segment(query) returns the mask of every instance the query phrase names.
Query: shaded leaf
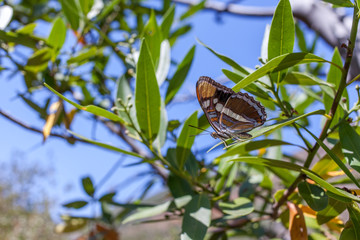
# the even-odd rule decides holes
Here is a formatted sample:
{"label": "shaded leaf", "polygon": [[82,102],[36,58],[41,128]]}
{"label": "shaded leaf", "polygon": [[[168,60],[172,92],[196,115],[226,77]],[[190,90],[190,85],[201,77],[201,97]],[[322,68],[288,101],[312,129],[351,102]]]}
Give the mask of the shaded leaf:
{"label": "shaded leaf", "polygon": [[242,197],[241,197],[234,199],[233,203],[229,203],[221,202],[220,201],[219,206],[224,213],[229,215],[230,216],[225,216],[225,219],[232,219],[237,218],[248,215],[249,214],[254,211],[254,208],[252,203],[250,199]]}
{"label": "shaded leaf", "polygon": [[86,201],[79,200],[81,201],[75,201],[64,204],[63,205],[64,207],[69,208],[79,209],[87,205],[89,203]]}
{"label": "shaded leaf", "polygon": [[300,194],[311,208],[315,211],[320,211],[326,208],[328,204],[328,197],[325,192],[322,188],[318,186],[313,184],[309,184],[308,182],[300,182],[298,185],[298,189]]}
{"label": "shaded leaf", "polygon": [[353,127],[351,127],[349,123],[344,121],[340,124],[339,129],[340,142],[342,147],[342,151],[349,165],[353,168],[358,172],[360,172],[360,137]]}
{"label": "shaded leaf", "polygon": [[330,197],[329,200],[328,204],[326,208],[318,212],[316,216],[317,221],[319,225],[326,223],[332,219],[340,215],[346,208],[347,204]]}
{"label": "shaded leaf", "polygon": [[195,51],[195,46],[193,46],[188,52],[182,61],[178,66],[176,71],[172,78],[169,82],[169,86],[168,86],[165,99],[165,104],[168,104],[173,98],[179,90],[185,80],[186,76],[187,76],[191,66],[194,57]]}
{"label": "shaded leaf", "polygon": [[25,67],[26,71],[30,71],[35,73],[43,71],[47,68],[48,64],[52,57],[53,52],[52,52],[50,48],[46,47],[44,48],[43,48],[34,52],[32,56],[30,56]]}
{"label": "shaded leaf", "polygon": [[122,222],[124,224],[133,221],[147,218],[152,217],[158,215],[167,211],[171,203],[171,201],[167,201],[167,202],[157,205],[153,207],[140,208],[139,207],[137,212],[125,218]]}
{"label": "shaded leaf", "polygon": [[319,139],[311,132],[307,129],[303,127],[316,141],[326,152],[336,163],[353,182],[360,188],[360,184],[359,183],[350,171],[341,160],[342,159],[339,159],[337,155],[333,152]]}
{"label": "shaded leaf", "polygon": [[193,126],[198,127],[197,112],[196,110],[184,123],[181,132],[177,141],[176,154],[176,160],[178,165],[180,169],[183,169],[185,163],[191,151],[191,148],[193,144],[195,139],[194,135],[196,135],[196,128],[190,126]]}
{"label": "shaded leaf", "polygon": [[93,197],[95,190],[93,183],[90,177],[85,177],[83,178],[82,179],[82,185],[84,190],[89,196]]}
{"label": "shaded leaf", "polygon": [[194,195],[192,199],[186,206],[182,224],[182,230],[181,239],[204,239],[206,233],[211,221],[211,210],[210,201],[206,194]]}

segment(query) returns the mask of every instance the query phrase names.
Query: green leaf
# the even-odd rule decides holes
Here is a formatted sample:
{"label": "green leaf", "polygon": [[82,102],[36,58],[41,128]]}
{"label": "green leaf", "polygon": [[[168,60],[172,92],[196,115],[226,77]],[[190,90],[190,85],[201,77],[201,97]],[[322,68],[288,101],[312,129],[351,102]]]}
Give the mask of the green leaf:
{"label": "green leaf", "polygon": [[113,192],[105,194],[99,198],[99,201],[102,202],[112,202],[113,200],[113,198],[116,194],[116,192]]}
{"label": "green leaf", "polygon": [[231,161],[240,162],[244,162],[250,164],[263,166],[270,167],[282,168],[286,169],[300,172],[304,169],[303,167],[289,162],[278,160],[263,158],[255,156],[244,156],[242,157],[234,157],[236,158],[230,157],[226,157],[227,160]]}
{"label": "green leaf", "polygon": [[135,213],[125,218],[122,222],[124,224],[128,223],[129,222],[141,219],[143,219],[151,217],[158,215],[167,211],[171,203],[171,201],[167,201],[159,205],[153,206],[155,207],[138,208],[138,211]]}
{"label": "green leaf", "polygon": [[345,191],[339,189],[335,187],[329,183],[324,180],[313,173],[305,169],[302,169],[302,173],[303,172],[322,187],[336,195],[350,199],[355,201],[360,202],[360,198],[357,197]]}
{"label": "green leaf", "polygon": [[86,201],[79,200],[81,201],[75,201],[64,204],[63,205],[64,207],[69,208],[79,209],[87,205],[89,203]]}
{"label": "green leaf", "polygon": [[[341,79],[342,75],[342,71],[341,71],[333,65],[331,65],[328,72],[327,77],[327,82],[335,86],[335,89],[338,89]],[[324,102],[326,113],[329,113],[332,106],[333,101],[335,95],[332,95],[326,94],[325,88],[324,91],[324,95],[323,93]],[[331,127],[338,123],[339,119],[341,119],[344,115],[344,111],[340,108],[338,107],[333,117],[334,121],[332,121],[331,126]],[[342,58],[337,48],[335,48],[333,53],[332,62],[340,66],[342,66]],[[348,94],[346,89],[345,89],[342,96],[349,100],[348,95]]]}
{"label": "green leaf", "polygon": [[94,3],[94,0],[79,0],[80,6],[82,11],[85,17],[88,13],[89,13]]}
{"label": "green leaf", "polygon": [[160,49],[161,43],[163,39],[161,30],[157,23],[155,13],[156,12],[152,11],[149,20],[145,26],[141,35],[141,38],[145,38],[148,46],[148,50],[151,54],[151,58],[155,67],[156,65],[157,67],[160,54]]}
{"label": "green leaf", "polygon": [[92,105],[83,106],[76,103],[68,99],[49,86],[48,84],[44,83],[44,84],[48,89],[54,93],[59,97],[72,105],[80,110],[83,110],[91,113],[98,116],[106,118],[113,121],[123,123],[121,124],[126,124],[124,120],[115,114],[104,109],[96,106]]}
{"label": "green leaf", "polygon": [[340,69],[342,69],[342,67],[335,64],[313,54],[309,53],[303,53],[290,53],[279,56],[274,58],[261,67],[256,70],[246,77],[232,88],[236,92],[245,87],[251,83],[264,76],[267,74],[283,70],[290,67],[301,64],[315,62],[326,62],[330,63],[334,65]]}
{"label": "green leaf", "polygon": [[211,210],[210,201],[206,194],[194,195],[192,199],[186,206],[182,224],[182,230],[181,239],[204,239],[206,233],[211,221]]}
{"label": "green leaf", "polygon": [[184,123],[181,132],[177,141],[176,154],[176,160],[179,167],[179,169],[183,169],[185,163],[191,151],[191,148],[193,144],[195,139],[194,135],[197,133],[196,128],[189,126],[191,125],[196,127],[198,126],[197,111],[195,111]]}
{"label": "green leaf", "polygon": [[143,158],[142,156],[134,152],[127,151],[116,147],[108,144],[103,143],[86,138],[85,137],[73,132],[68,130],[71,134],[75,136],[88,142],[101,147],[104,148],[118,152],[123,153],[127,155],[134,156],[134,157]]}
{"label": "green leaf", "polygon": [[188,52],[182,61],[178,66],[176,71],[172,78],[169,82],[169,86],[168,86],[166,94],[165,102],[166,106],[173,98],[179,90],[186,78],[191,67],[195,52],[195,46],[193,46]]}
{"label": "green leaf", "polygon": [[188,195],[193,195],[194,193],[194,192],[191,185],[189,184],[190,183],[183,178],[182,178],[173,174],[170,174],[168,178],[168,180],[167,184],[171,193],[174,198],[177,198],[182,197]]}
{"label": "green leaf", "polygon": [[342,151],[349,165],[353,168],[358,172],[360,172],[360,137],[357,132],[353,129],[348,122],[343,121],[340,125],[339,127],[339,131],[340,141],[342,147]]}
{"label": "green leaf", "polygon": [[66,28],[65,24],[61,18],[59,17],[53,21],[52,31],[51,29],[51,31],[47,41],[49,45],[50,45],[56,49],[61,49],[65,41],[66,35]]}
{"label": "green leaf", "polygon": [[287,54],[288,53],[292,53],[295,39],[295,27],[291,7],[289,0],[280,0],[276,8],[271,25],[268,46],[268,60],[270,60],[281,55]]}
{"label": "green leaf", "polygon": [[61,5],[62,7],[62,11],[63,11],[66,18],[70,24],[71,28],[76,31],[79,28],[80,24],[80,15],[79,17],[80,10],[75,0],[60,0]]}
{"label": "green leaf", "polygon": [[93,196],[95,192],[95,188],[92,181],[90,177],[85,177],[83,178],[82,179],[82,185],[85,192],[91,197],[93,197]]}
{"label": "green leaf", "polygon": [[153,143],[154,147],[160,151],[164,144],[165,144],[166,140],[167,129],[168,123],[167,113],[164,102],[161,99],[161,109],[160,120],[160,124],[159,131],[157,137]]}
{"label": "green leaf", "polygon": [[100,55],[102,51],[101,51],[96,47],[94,46],[88,49],[85,49],[80,53],[76,56],[72,57],[67,60],[67,63],[70,64],[76,63],[79,65],[83,64],[88,62],[90,58],[92,58],[98,55],[99,53]]}
{"label": "green leaf", "polygon": [[168,40],[164,40],[161,44],[160,50],[160,54],[158,67],[156,72],[156,76],[158,83],[159,86],[161,86],[164,81],[165,81],[169,71],[171,62],[171,58],[170,54],[171,50],[170,45]]}
{"label": "green leaf", "polygon": [[32,56],[29,58],[25,67],[26,70],[35,73],[44,71],[48,66],[49,61],[51,60],[53,53],[50,48],[46,47],[34,52]]}
{"label": "green leaf", "polygon": [[218,175],[220,176],[218,180],[216,182],[214,188],[215,193],[219,193],[223,188],[226,183],[226,181],[235,163],[233,162],[227,161],[226,157],[219,160],[221,161],[220,162],[218,168]]}
{"label": "green leaf", "polygon": [[316,216],[317,221],[320,225],[325,223],[338,216],[345,210],[347,205],[344,203],[335,199],[330,197],[329,200],[328,204],[326,208],[318,212]]}
{"label": "green leaf", "polygon": [[359,183],[342,161],[338,157],[334,152],[333,152],[319,139],[311,132],[305,128],[303,127],[316,141],[326,152],[336,163],[353,182],[360,188],[360,184]]}
{"label": "green leaf", "polygon": [[284,127],[293,123],[303,118],[313,115],[322,115],[324,114],[324,110],[317,110],[315,111],[301,115],[297,117],[288,118],[288,119],[270,126],[267,126],[260,128],[255,129],[250,132],[250,133],[253,137],[251,138],[254,138],[262,135],[266,133],[266,134],[270,134],[271,133],[277,129]]}
{"label": "green leaf", "polygon": [[297,41],[299,49],[303,52],[308,52],[307,45],[306,46],[306,41],[305,39],[303,30],[300,28],[298,23],[295,24],[295,29]]}
{"label": "green leaf", "polygon": [[360,210],[357,204],[355,203],[350,203],[347,208],[350,216],[350,218],[352,222],[353,226],[355,226],[354,231],[355,229],[355,234],[356,238],[354,239],[359,240],[360,238],[360,227],[359,229],[360,223]]}
{"label": "green leaf", "polygon": [[351,225],[353,226],[347,226],[342,230],[339,240],[347,240],[351,239],[357,240],[359,239],[356,239],[355,226]]}
{"label": "green leaf", "polygon": [[249,214],[254,211],[254,208],[252,203],[249,198],[240,197],[233,200],[234,203],[230,203],[220,202],[219,205],[220,209],[226,214],[229,215],[224,217],[224,219],[233,219],[248,215]]}
{"label": "green leaf", "polygon": [[197,40],[198,42],[209,50],[218,57],[218,58],[240,72],[245,73],[243,74],[248,74],[248,71],[246,70],[235,62],[235,61],[230,58],[219,53],[215,51],[205,44],[198,39]]}
{"label": "green leaf", "polygon": [[[116,112],[118,116],[124,120],[124,121],[128,123],[127,129],[131,135],[135,138],[139,139],[138,134],[135,129],[139,129],[139,126],[136,117],[136,111],[134,105],[135,100],[127,78],[126,79],[126,74],[124,74],[118,79],[117,84],[117,89],[115,102],[115,106],[118,108]],[[133,107],[129,108],[129,113],[130,117],[126,114],[122,105],[121,105],[119,101],[122,101],[122,103],[128,105],[126,106],[133,105],[131,106]],[[130,126],[132,125],[133,122],[134,126]]]}
{"label": "green leaf", "polygon": [[33,36],[31,36],[27,34],[23,34],[11,32],[6,32],[2,30],[0,30],[0,39],[5,42],[7,43],[18,44],[37,50],[38,46],[38,41],[44,39],[37,38]]}
{"label": "green leaf", "polygon": [[334,85],[317,78],[312,75],[306,73],[298,72],[288,72],[281,83],[281,85],[289,84],[298,85],[311,85],[309,86],[316,85],[323,85],[329,87],[334,88]]}
{"label": "green leaf", "polygon": [[153,62],[145,39],[143,39],[141,44],[139,57],[136,69],[136,79],[135,98],[136,114],[139,125],[142,132],[151,144],[156,137],[159,130],[160,125],[161,103],[160,92],[155,73],[154,68]]}
{"label": "green leaf", "polygon": [[309,206],[311,208],[315,211],[320,211],[326,208],[328,204],[328,197],[325,192],[322,188],[316,185],[307,183],[308,182],[300,182],[298,185],[298,189],[301,196],[302,196]]}
{"label": "green leaf", "polygon": [[231,147],[223,154],[218,157],[219,158],[230,156],[240,155],[256,150],[263,148],[267,148],[276,146],[287,145],[294,145],[292,144],[281,140],[273,139],[265,139],[263,140],[242,142]]}
{"label": "green leaf", "polygon": [[16,33],[27,35],[31,35],[34,31],[35,27],[36,29],[37,24],[35,23],[30,23],[16,30]]}
{"label": "green leaf", "polygon": [[349,0],[324,0],[322,1],[326,2],[336,5],[334,6],[343,7],[354,7],[353,3]]}
{"label": "green leaf", "polygon": [[197,4],[190,6],[188,10],[182,15],[181,14],[180,20],[183,20],[193,15],[197,12],[201,10],[205,7],[206,0],[204,0],[202,1]]}
{"label": "green leaf", "polygon": [[163,39],[164,37],[165,39],[169,37],[170,30],[174,19],[175,11],[175,5],[172,5],[166,12],[163,17],[163,19],[160,27],[161,27]]}

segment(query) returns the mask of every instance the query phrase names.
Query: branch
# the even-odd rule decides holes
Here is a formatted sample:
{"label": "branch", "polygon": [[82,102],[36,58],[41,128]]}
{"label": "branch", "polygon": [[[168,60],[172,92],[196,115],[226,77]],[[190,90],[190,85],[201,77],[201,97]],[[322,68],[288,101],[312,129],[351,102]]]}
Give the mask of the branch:
{"label": "branch", "polygon": [[[6,118],[16,124],[28,130],[38,133],[42,134],[43,132],[42,130],[32,127],[18,120],[6,113],[0,109],[0,115],[4,116]],[[76,142],[88,143],[88,144],[90,143],[82,139],[71,136],[67,136],[59,134],[54,133],[50,133],[50,136],[61,138],[66,140],[71,143]]]}

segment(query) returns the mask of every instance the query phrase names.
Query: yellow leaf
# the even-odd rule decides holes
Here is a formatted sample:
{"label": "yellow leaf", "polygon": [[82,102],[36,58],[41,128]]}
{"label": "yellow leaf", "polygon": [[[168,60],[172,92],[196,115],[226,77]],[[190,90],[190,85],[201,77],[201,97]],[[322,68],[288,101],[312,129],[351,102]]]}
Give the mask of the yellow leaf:
{"label": "yellow leaf", "polygon": [[291,239],[292,240],[307,240],[308,238],[306,225],[304,215],[301,209],[296,205],[290,202],[286,202],[289,210],[289,228]]}
{"label": "yellow leaf", "polygon": [[71,124],[77,111],[77,110],[78,109],[74,108],[71,110],[67,113],[66,112],[66,116],[63,121],[64,121],[64,122],[66,129],[70,129]]}
{"label": "yellow leaf", "polygon": [[50,111],[45,124],[43,128],[43,141],[44,143],[49,135],[50,135],[51,131],[51,130],[55,124],[61,113],[63,108],[63,104],[62,100],[59,100],[51,105],[49,109]]}

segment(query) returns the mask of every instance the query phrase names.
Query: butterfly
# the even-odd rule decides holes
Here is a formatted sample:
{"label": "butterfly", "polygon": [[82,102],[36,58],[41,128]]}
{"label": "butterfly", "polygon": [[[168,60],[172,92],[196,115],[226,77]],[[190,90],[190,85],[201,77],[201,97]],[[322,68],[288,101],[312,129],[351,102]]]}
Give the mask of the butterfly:
{"label": "butterfly", "polygon": [[218,138],[224,142],[228,139],[232,139],[239,140],[253,137],[248,132],[253,129],[264,124],[267,116],[264,107],[257,101],[246,93],[242,93],[240,92],[236,93],[231,89],[224,86],[218,83],[209,77],[201,76],[197,82],[196,87],[197,98],[210,124],[215,131],[211,135],[214,139]]}

